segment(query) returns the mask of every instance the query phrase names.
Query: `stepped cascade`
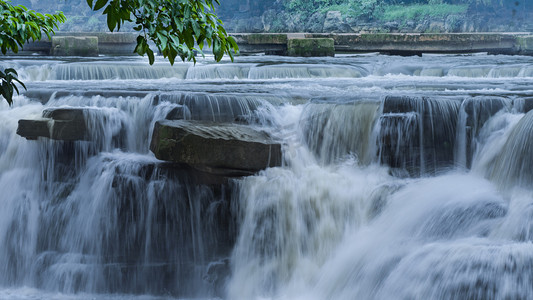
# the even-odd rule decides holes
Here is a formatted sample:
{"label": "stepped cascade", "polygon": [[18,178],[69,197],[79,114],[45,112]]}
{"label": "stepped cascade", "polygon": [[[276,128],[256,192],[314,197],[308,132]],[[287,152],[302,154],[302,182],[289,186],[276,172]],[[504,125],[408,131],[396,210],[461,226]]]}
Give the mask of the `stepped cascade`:
{"label": "stepped cascade", "polygon": [[161,59],[151,66],[141,58],[127,57],[70,58],[5,57],[0,66],[16,68],[29,89],[15,98],[13,107],[0,102],[0,261],[0,299],[478,299],[529,299],[533,293],[533,165],[533,57],[480,54],[397,57],[370,53],[321,58],[274,57],[261,55],[237,57],[235,62],[200,60],[197,64],[179,63],[172,67]]}

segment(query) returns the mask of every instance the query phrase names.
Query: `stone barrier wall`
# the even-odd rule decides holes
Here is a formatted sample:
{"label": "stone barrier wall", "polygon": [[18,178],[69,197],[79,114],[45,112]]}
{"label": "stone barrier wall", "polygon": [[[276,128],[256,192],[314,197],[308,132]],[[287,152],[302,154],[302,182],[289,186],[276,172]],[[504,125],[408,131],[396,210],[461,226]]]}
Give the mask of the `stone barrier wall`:
{"label": "stone barrier wall", "polygon": [[[460,53],[487,52],[492,54],[533,55],[533,33],[522,33],[377,33],[373,34],[341,33],[237,33],[230,34],[237,40],[241,54],[262,53],[278,55],[307,56],[330,56],[340,52],[379,52],[387,54],[412,55],[419,55],[423,53]],[[94,38],[98,40],[97,53],[107,55],[132,55],[136,44],[136,34],[132,33],[60,33],[53,38],[59,41],[86,41],[87,43],[76,43],[76,45],[87,45],[90,49],[79,46],[75,52],[63,51],[56,51],[60,42],[53,45],[51,41],[44,40],[27,44],[24,48],[25,52],[38,52],[44,54],[67,55],[83,55],[83,53],[94,53]]]}

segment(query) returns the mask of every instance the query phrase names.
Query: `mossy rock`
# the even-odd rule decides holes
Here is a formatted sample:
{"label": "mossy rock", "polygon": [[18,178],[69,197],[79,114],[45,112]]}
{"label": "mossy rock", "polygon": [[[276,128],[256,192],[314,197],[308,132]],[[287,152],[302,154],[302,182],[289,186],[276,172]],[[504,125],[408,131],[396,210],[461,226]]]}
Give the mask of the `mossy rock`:
{"label": "mossy rock", "polygon": [[291,56],[314,57],[325,56],[334,56],[335,54],[334,40],[331,38],[296,38],[292,39],[289,39],[287,44],[288,48],[288,55]]}

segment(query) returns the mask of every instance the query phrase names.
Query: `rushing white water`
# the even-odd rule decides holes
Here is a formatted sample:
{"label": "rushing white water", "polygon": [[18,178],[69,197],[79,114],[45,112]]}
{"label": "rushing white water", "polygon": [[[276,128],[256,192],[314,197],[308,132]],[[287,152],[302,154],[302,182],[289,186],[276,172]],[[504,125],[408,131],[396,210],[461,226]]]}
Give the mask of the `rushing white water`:
{"label": "rushing white water", "polygon": [[[37,57],[11,57],[0,65],[17,67],[29,90],[16,98],[14,107],[0,104],[0,298],[17,299],[527,299],[533,295],[533,170],[533,113],[533,59],[528,57],[435,55],[419,57],[392,57],[376,55],[349,55],[330,58],[237,57],[236,62],[167,65],[161,61],[152,67],[138,58],[114,58],[47,60]],[[282,143],[283,165],[220,184],[199,184],[185,167],[157,160],[148,149],[156,120],[177,119],[246,124],[267,132]],[[81,109],[87,134],[80,141],[27,140],[16,134],[19,119],[38,119],[53,114],[53,108]]]}

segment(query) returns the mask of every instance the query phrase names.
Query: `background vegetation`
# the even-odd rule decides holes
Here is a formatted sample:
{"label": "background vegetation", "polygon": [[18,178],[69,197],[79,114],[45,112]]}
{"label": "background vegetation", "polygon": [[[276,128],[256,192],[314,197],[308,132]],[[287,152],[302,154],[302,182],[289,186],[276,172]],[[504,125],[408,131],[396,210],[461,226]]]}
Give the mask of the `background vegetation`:
{"label": "background vegetation", "polygon": [[[406,18],[410,20],[426,17],[440,17],[452,14],[462,13],[466,13],[467,11],[488,12],[500,10],[508,10],[516,14],[527,6],[526,0],[418,0],[277,0],[285,9],[291,12],[297,12],[311,15],[315,12],[337,10],[345,15],[355,17],[366,17],[387,20]],[[529,9],[533,9],[533,3],[531,3]]]}
{"label": "background vegetation", "polygon": [[224,0],[217,12],[230,31],[235,32],[389,32],[465,32],[488,31],[533,31],[533,1],[529,0]]}
{"label": "background vegetation", "polygon": [[[398,22],[401,29],[406,22],[419,22],[437,20],[449,18],[449,23],[457,23],[454,30],[459,31],[478,31],[483,29],[480,20],[470,28],[460,28],[461,19],[482,19],[495,23],[484,29],[498,31],[494,24],[513,25],[530,22],[533,15],[533,1],[529,0],[222,0],[220,6],[216,10],[217,15],[226,23],[226,29],[235,32],[249,31],[254,32],[306,31],[317,32],[332,30],[332,28],[324,28],[323,24],[328,11],[339,11],[344,19],[353,29],[354,25],[369,22],[377,22],[374,29],[388,31],[379,23]],[[85,0],[13,0],[13,4],[22,4],[40,12],[51,13],[62,10],[67,18],[66,22],[60,26],[60,31],[107,31],[106,18],[100,13],[96,13],[89,9]],[[428,25],[419,27],[419,31],[431,31],[435,29]],[[337,31],[352,31],[346,26],[340,26]],[[133,31],[133,27],[128,24],[121,31]],[[315,25],[320,22],[320,26]]]}

